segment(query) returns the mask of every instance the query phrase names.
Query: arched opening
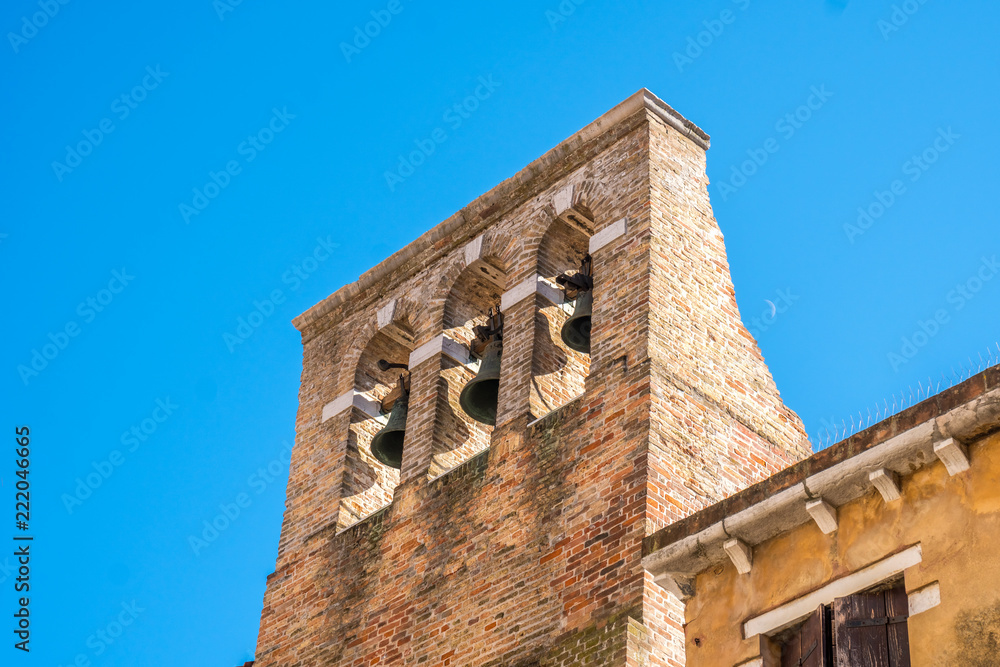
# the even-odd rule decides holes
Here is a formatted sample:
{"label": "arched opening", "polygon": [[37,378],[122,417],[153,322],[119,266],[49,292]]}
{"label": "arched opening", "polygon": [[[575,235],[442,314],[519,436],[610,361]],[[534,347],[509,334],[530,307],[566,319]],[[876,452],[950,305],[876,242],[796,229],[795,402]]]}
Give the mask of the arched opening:
{"label": "arched opening", "polygon": [[[481,364],[473,357],[466,364],[447,355],[442,355],[442,369],[440,377],[438,406],[435,419],[433,455],[428,474],[430,478],[437,477],[489,447],[493,427],[476,421],[463,411],[459,401],[462,389],[475,378]],[[462,271],[451,287],[444,306],[443,335],[469,349],[475,337],[474,326],[486,324],[489,310],[498,306],[507,282],[506,273],[496,260],[487,258],[474,261]]]}
{"label": "arched opening", "polygon": [[374,334],[365,347],[359,359],[354,376],[354,403],[351,408],[346,461],[338,524],[342,528],[361,520],[391,503],[394,489],[399,482],[399,470],[377,460],[370,449],[372,439],[388,422],[387,416],[380,413],[381,402],[397,387],[399,377],[406,372],[395,368],[383,370],[379,367],[379,360],[400,364],[406,364],[412,349],[412,333],[404,326],[392,324]]}
{"label": "arched opening", "polygon": [[[589,373],[590,355],[570,348],[562,337],[562,329],[574,312],[576,303],[552,303],[539,295],[535,319],[535,330],[530,397],[530,411],[536,419],[584,394],[585,381]],[[543,278],[555,284],[559,274],[576,274],[588,252],[590,233],[586,221],[578,216],[564,217],[553,220],[539,244],[537,273]]]}

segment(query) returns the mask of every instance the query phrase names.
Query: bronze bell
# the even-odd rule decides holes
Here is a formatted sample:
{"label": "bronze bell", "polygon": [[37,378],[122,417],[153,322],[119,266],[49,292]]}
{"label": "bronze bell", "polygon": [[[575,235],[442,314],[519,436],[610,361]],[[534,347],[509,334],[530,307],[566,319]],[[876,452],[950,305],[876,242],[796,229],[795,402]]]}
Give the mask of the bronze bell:
{"label": "bronze bell", "polygon": [[575,300],[575,306],[573,314],[565,323],[561,330],[561,337],[566,346],[573,350],[589,354],[591,350],[591,322],[593,302],[593,294],[592,263],[591,258],[588,253],[583,259],[579,271],[573,275],[561,274],[556,278],[557,283],[563,286],[565,294],[567,300]]}
{"label": "bronze bell", "polygon": [[561,330],[561,337],[563,341],[570,349],[580,352],[589,354],[591,350],[591,322],[593,299],[592,289],[578,293],[573,314],[564,324]]}
{"label": "bronze bell", "polygon": [[[407,416],[409,392],[407,383],[401,374],[398,385],[383,401],[383,406],[391,400],[391,411],[386,425],[371,440],[370,449],[373,456],[383,464],[393,468],[400,469],[402,460],[403,446]],[[406,367],[402,365],[386,365],[397,367]],[[380,361],[379,366],[384,364]]]}
{"label": "bronze bell", "polygon": [[502,353],[503,314],[498,306],[489,310],[487,324],[473,327],[475,338],[470,345],[471,353],[482,360],[478,374],[463,389],[459,398],[460,405],[464,412],[476,421],[489,425],[495,425],[498,402],[500,370]]}
{"label": "bronze bell", "polygon": [[459,400],[460,405],[464,412],[476,421],[490,425],[495,425],[497,412],[500,371],[502,351],[502,341],[496,338],[486,346],[478,373],[462,390]]}

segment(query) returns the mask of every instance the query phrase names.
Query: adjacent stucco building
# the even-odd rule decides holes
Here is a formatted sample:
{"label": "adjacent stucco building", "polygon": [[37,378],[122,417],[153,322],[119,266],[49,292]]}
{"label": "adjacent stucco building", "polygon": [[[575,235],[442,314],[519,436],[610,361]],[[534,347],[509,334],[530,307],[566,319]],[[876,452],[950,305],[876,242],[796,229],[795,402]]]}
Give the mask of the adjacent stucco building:
{"label": "adjacent stucco building", "polygon": [[[644,564],[658,582],[686,601],[685,633],[687,666],[783,665],[875,667],[900,665],[986,667],[1000,664],[1000,374],[1000,367],[994,367],[813,456],[727,499],[659,531],[646,539]],[[799,636],[823,606],[833,612],[826,641],[832,656],[823,661],[823,638],[799,642]],[[815,642],[817,648],[800,663],[788,660],[790,652],[807,651]],[[898,603],[890,604],[883,591],[897,590]]]}

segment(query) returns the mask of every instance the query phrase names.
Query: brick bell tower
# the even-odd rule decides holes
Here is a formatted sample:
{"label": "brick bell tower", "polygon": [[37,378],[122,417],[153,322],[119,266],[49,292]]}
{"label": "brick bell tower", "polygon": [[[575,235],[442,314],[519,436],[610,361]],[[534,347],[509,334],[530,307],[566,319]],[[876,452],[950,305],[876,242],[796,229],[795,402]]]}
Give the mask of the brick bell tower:
{"label": "brick bell tower", "polygon": [[[255,667],[407,665],[458,666],[683,665],[682,607],[641,567],[642,538],[791,464],[811,452],[801,422],[783,403],[756,344],[740,321],[721,232],[711,212],[705,168],[708,135],[643,89],[489,192],[294,320],[305,346],[297,430],[276,568],[267,580]],[[471,352],[481,347],[488,311],[499,304],[504,315],[495,426],[474,420],[462,409],[461,392],[483,367]],[[560,332],[574,310],[556,278],[576,275],[588,254],[592,265],[590,353],[570,349]],[[401,395],[400,375],[409,386],[400,469],[384,464],[371,455],[372,438],[387,425],[379,411]]]}

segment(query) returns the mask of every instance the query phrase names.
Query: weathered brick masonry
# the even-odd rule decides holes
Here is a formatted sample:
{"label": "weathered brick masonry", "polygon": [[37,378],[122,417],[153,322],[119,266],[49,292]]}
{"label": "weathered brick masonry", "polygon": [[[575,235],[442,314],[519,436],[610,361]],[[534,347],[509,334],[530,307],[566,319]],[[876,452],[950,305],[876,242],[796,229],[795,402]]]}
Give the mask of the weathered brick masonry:
{"label": "weathered brick masonry", "polygon": [[[706,135],[644,89],[381,264],[296,319],[305,345],[297,431],[276,569],[268,578],[257,651],[257,667],[397,665],[682,665],[683,615],[678,602],[649,580],[640,564],[643,537],[789,465],[810,452],[799,418],[784,406],[754,341],[740,322],[720,231],[711,213],[705,171]],[[503,297],[507,308],[497,427],[471,422],[458,406],[458,393],[474,373],[439,335],[464,345],[486,309]],[[388,393],[394,374],[377,371],[375,360],[405,361],[415,351],[403,463],[399,474],[372,459],[367,444],[381,425],[359,405]],[[595,287],[591,355],[568,351],[558,335],[567,313],[538,280],[576,269],[586,249],[592,248]]]}

